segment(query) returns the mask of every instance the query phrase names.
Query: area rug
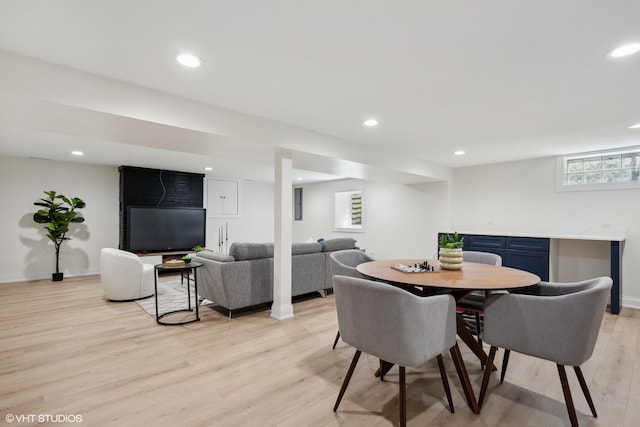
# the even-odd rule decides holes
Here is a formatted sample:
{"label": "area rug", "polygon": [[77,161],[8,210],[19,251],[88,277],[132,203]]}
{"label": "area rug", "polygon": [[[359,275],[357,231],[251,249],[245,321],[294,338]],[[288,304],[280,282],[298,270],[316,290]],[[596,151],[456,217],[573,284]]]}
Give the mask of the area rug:
{"label": "area rug", "polygon": [[[182,309],[186,309],[188,305],[187,298],[187,283],[182,284],[180,280],[174,281],[158,282],[158,301],[160,314]],[[155,303],[155,296],[135,301],[142,309],[150,315],[155,316],[156,312]],[[193,284],[191,284],[191,305],[194,306],[195,301]],[[200,306],[213,305],[214,303],[206,299],[202,299]]]}

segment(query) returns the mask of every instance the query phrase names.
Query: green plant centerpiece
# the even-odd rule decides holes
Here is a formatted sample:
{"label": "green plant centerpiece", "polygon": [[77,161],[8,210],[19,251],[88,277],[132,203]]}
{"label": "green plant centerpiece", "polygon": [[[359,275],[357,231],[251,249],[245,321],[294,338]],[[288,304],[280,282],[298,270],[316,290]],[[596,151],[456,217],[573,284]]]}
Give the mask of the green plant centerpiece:
{"label": "green plant centerpiece", "polygon": [[67,236],[70,224],[84,223],[85,219],[76,211],[85,207],[86,203],[81,199],[76,197],[68,198],[61,194],[57,194],[56,191],[43,191],[49,198],[43,198],[33,204],[42,208],[33,215],[34,222],[41,224],[46,224],[44,228],[46,230],[48,239],[52,241],[55,247],[56,267],[56,271],[52,275],[52,281],[59,281],[63,280],[63,274],[59,270],[60,249],[63,242],[71,239]]}
{"label": "green plant centerpiece", "polygon": [[462,270],[463,260],[462,248],[464,244],[464,237],[459,236],[455,231],[453,235],[447,234],[441,235],[439,241],[439,260],[442,269],[451,270]]}
{"label": "green plant centerpiece", "polygon": [[182,256],[182,259],[185,263],[186,264],[190,263],[192,259],[190,255],[189,254]]}

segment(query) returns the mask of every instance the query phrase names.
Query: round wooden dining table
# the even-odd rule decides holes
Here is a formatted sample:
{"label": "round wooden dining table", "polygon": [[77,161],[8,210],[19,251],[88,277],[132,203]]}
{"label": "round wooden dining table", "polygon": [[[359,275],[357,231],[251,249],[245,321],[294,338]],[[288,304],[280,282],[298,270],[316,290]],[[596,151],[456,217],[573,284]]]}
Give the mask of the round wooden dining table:
{"label": "round wooden dining table", "polygon": [[[439,260],[427,260],[428,265],[433,267],[434,271],[414,272],[405,272],[396,268],[400,266],[411,266],[422,264],[425,260],[411,259],[395,259],[393,260],[380,260],[363,263],[357,266],[357,271],[367,278],[385,282],[402,288],[417,295],[428,296],[445,292],[450,293],[458,301],[470,292],[476,290],[494,291],[499,290],[507,290],[527,287],[538,284],[541,280],[539,276],[525,271],[507,267],[476,263],[464,262],[460,270],[445,270],[440,268]],[[486,366],[487,355],[468,329],[461,318],[456,315],[457,329],[457,334],[481,361]],[[474,412],[480,412],[466,371],[458,372],[469,405]],[[392,366],[381,361],[381,370],[380,375],[384,376],[385,372]],[[452,357],[459,357],[453,353]]]}
{"label": "round wooden dining table", "polygon": [[439,288],[453,290],[459,290],[468,292],[474,290],[501,290],[519,288],[531,286],[540,282],[540,277],[534,274],[525,271],[507,267],[476,263],[464,262],[461,270],[446,270],[440,269],[438,260],[428,260],[427,263],[435,268],[435,272],[406,273],[393,268],[399,264],[407,266],[423,263],[425,260],[409,259],[398,259],[396,260],[380,260],[363,263],[357,266],[357,271],[365,276],[391,283],[406,285],[422,288]]}

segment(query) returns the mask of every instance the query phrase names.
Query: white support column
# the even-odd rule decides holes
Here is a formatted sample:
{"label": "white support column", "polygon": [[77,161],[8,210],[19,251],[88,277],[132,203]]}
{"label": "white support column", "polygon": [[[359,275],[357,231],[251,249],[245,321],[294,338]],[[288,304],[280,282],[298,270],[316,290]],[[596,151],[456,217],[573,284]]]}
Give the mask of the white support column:
{"label": "white support column", "polygon": [[275,199],[275,224],[274,257],[273,303],[271,311],[271,317],[278,320],[293,318],[292,293],[291,289],[292,283],[292,255],[291,251],[292,243],[292,208],[293,204],[292,175],[292,158],[291,153],[277,151],[275,157],[275,181],[274,185]]}

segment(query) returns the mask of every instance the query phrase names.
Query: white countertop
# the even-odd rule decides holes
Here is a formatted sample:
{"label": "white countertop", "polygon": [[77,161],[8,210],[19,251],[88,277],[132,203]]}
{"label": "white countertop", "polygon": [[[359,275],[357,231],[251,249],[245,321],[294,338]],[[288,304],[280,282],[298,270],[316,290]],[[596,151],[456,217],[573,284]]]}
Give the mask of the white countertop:
{"label": "white countertop", "polygon": [[578,240],[620,241],[626,241],[626,233],[624,229],[602,228],[597,228],[581,230],[539,230],[509,229],[487,228],[485,229],[467,228],[456,230],[459,234],[469,234],[499,236],[522,237],[546,238],[555,239]]}

